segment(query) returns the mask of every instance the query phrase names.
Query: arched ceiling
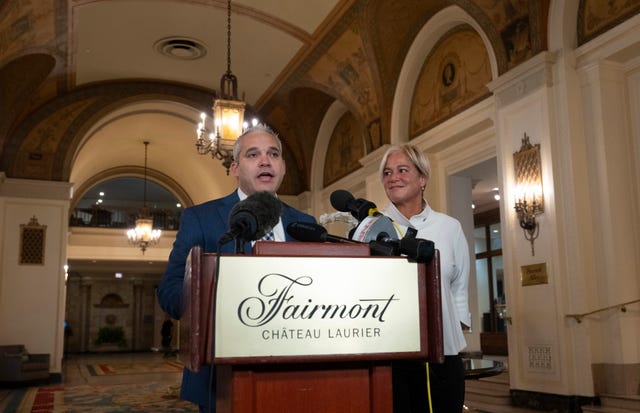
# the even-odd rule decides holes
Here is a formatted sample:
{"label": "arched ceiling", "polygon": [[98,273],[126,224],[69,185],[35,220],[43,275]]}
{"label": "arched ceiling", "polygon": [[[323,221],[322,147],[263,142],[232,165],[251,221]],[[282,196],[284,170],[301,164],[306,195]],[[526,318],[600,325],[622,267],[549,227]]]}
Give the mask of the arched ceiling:
{"label": "arched ceiling", "polygon": [[[118,1],[94,0],[0,1],[0,169],[9,177],[69,181],[81,185],[91,179],[94,167],[114,168],[124,165],[135,166],[142,135],[158,141],[159,172],[175,177],[179,185],[189,186],[176,169],[194,165],[197,176],[208,175],[214,184],[204,192],[207,198],[234,185],[216,161],[197,155],[193,147],[198,111],[208,111],[227,65],[227,2],[223,0],[134,0]],[[345,106],[365,132],[365,150],[369,152],[389,141],[390,114],[399,73],[413,39],[430,18],[445,8],[457,7],[471,17],[491,44],[499,75],[546,48],[548,1],[532,2],[525,0],[309,0],[233,0],[231,19],[231,69],[238,79],[239,91],[255,114],[279,131],[287,153],[288,173],[280,193],[295,195],[309,189],[311,165],[318,129],[328,108],[337,100]],[[596,2],[580,1],[585,18],[602,20]],[[605,21],[616,22],[637,12],[638,6],[625,6],[616,16],[605,16]],[[164,107],[122,114],[122,109],[143,102]],[[196,202],[198,188],[187,190]],[[105,154],[101,159],[90,159],[97,154]]]}

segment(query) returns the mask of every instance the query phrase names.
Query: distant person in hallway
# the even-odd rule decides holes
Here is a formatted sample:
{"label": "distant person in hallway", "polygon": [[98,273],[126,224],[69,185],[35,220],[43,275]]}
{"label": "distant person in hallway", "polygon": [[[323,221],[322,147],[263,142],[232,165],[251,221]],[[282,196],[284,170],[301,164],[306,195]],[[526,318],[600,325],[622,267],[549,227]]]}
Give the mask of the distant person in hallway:
{"label": "distant person in hallway", "polygon": [[[185,209],[181,217],[181,224],[170,254],[168,265],[158,290],[158,298],[160,306],[175,319],[180,319],[182,305],[181,301],[186,260],[192,246],[201,245],[204,252],[213,253],[218,251],[218,241],[229,228],[228,217],[233,206],[256,192],[267,191],[275,195],[281,184],[286,170],[282,152],[282,145],[278,135],[265,125],[256,125],[245,130],[235,143],[233,153],[234,160],[229,169],[238,182],[238,189],[227,196]],[[181,397],[199,405],[201,412],[215,412],[215,373],[212,366],[204,366],[197,374],[184,369],[181,390]],[[295,241],[284,230],[290,222],[317,222],[313,217],[283,203],[280,220],[273,230],[275,241]],[[234,253],[236,248],[233,241],[221,246],[222,253]]]}
{"label": "distant person in hallway", "polygon": [[172,349],[171,348],[171,344],[173,336],[173,323],[170,317],[166,316],[161,328],[161,343],[164,354],[164,357],[169,357],[173,355]]}
{"label": "distant person in hallway", "polygon": [[390,203],[382,212],[399,224],[417,229],[417,237],[432,240],[440,253],[443,330],[445,362],[440,364],[405,361],[393,363],[394,412],[399,413],[429,412],[429,393],[433,413],[460,413],[463,408],[465,389],[463,362],[459,354],[466,346],[462,325],[470,326],[468,295],[469,269],[470,264],[469,247],[460,223],[448,215],[432,210],[424,197],[424,192],[430,177],[430,164],[425,155],[416,148],[408,144],[389,147],[381,162],[380,170],[383,187]]}

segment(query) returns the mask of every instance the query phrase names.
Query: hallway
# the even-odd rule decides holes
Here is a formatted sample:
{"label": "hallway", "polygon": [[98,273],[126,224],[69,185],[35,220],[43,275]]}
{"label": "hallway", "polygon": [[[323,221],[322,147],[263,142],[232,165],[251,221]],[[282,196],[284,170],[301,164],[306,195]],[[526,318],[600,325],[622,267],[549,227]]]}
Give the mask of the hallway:
{"label": "hallway", "polygon": [[[87,384],[91,385],[141,383],[155,382],[178,387],[180,383],[182,372],[177,368],[173,371],[164,371],[160,369],[155,369],[151,366],[158,366],[167,362],[175,362],[175,358],[166,360],[161,352],[139,352],[135,353],[110,353],[78,354],[66,355],[63,361],[63,385],[78,385]],[[89,366],[128,366],[127,371],[104,372],[100,373],[87,367]]]}

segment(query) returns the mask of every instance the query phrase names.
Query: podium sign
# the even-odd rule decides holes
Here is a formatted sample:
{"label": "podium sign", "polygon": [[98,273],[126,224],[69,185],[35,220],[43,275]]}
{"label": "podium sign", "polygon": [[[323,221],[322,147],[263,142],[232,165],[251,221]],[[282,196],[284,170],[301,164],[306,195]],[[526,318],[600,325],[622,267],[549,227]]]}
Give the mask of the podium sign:
{"label": "podium sign", "polygon": [[241,358],[235,362],[276,357],[288,357],[340,355],[344,358],[350,355],[358,355],[358,359],[375,358],[392,353],[421,353],[420,302],[420,292],[417,265],[403,258],[305,257],[225,256],[220,259],[215,316],[215,363]]}
{"label": "podium sign", "polygon": [[185,273],[181,323],[188,341],[184,347],[185,366],[196,373],[205,364],[216,363],[216,408],[219,413],[322,413],[326,412],[391,413],[393,409],[391,366],[394,360],[415,359],[443,362],[441,296],[438,250],[431,262],[416,264],[399,257],[371,257],[368,244],[258,242],[254,245],[254,255],[225,256],[203,253],[199,245],[192,249]]}

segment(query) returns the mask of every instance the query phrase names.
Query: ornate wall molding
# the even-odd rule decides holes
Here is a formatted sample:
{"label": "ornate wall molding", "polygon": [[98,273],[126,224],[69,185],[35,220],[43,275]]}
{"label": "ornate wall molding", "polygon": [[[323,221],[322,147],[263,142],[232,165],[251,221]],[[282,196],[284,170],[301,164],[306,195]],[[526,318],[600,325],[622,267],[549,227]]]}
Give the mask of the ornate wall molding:
{"label": "ornate wall molding", "polygon": [[491,91],[495,94],[498,107],[502,106],[506,106],[522,98],[543,87],[549,87],[553,85],[553,76],[552,69],[556,59],[556,52],[542,52],[526,62],[513,69],[487,85]]}

